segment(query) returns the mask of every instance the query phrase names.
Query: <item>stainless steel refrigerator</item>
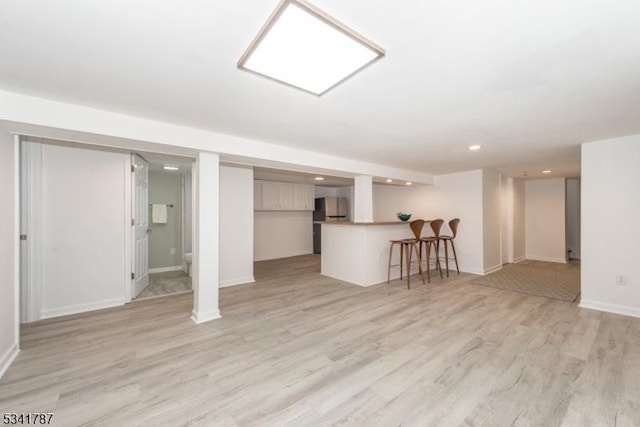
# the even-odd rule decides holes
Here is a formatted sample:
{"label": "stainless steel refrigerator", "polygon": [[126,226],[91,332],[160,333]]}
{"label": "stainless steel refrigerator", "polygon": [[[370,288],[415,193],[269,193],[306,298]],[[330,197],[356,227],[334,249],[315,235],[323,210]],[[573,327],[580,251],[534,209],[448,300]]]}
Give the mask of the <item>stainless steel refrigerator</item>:
{"label": "stainless steel refrigerator", "polygon": [[[324,198],[315,198],[315,208],[313,216],[313,221],[323,221],[327,222],[334,221],[347,221],[348,206],[347,199],[343,197],[324,197]],[[313,224],[313,231],[314,253],[317,254],[321,253],[321,224]]]}

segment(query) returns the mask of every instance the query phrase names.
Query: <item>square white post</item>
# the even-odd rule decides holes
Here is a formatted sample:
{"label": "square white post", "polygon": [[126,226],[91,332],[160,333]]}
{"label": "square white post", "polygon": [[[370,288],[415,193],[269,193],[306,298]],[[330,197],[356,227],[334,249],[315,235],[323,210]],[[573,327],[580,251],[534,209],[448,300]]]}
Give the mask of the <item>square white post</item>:
{"label": "square white post", "polygon": [[354,179],[354,211],[353,222],[373,222],[373,203],[372,176],[356,176]]}
{"label": "square white post", "polygon": [[219,164],[219,155],[206,152],[200,152],[194,165],[193,180],[194,205],[193,212],[193,250],[192,277],[194,293],[194,304],[192,319],[195,323],[201,323],[220,318],[219,305]]}

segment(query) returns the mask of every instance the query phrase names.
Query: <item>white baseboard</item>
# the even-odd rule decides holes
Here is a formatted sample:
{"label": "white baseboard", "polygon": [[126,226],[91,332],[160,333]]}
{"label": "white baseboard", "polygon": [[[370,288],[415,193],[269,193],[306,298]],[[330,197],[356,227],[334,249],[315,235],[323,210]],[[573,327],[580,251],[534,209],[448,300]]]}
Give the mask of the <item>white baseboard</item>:
{"label": "white baseboard", "polygon": [[460,272],[465,273],[479,275],[484,275],[484,274],[483,270],[478,269],[474,268],[460,268]]}
{"label": "white baseboard", "polygon": [[[466,273],[478,275],[482,275],[483,276],[494,272],[502,269],[502,264],[494,266],[485,269],[477,268],[472,268],[464,266],[460,266],[460,268],[459,268],[461,272]],[[450,266],[450,272],[451,270],[451,264]],[[455,272],[455,268],[453,271]]]}
{"label": "white baseboard", "polygon": [[17,342],[10,346],[9,349],[4,353],[0,359],[0,378],[4,377],[3,376],[17,356],[19,352],[19,348]]}
{"label": "white baseboard", "polygon": [[244,284],[253,283],[255,282],[255,278],[253,276],[249,276],[244,278],[229,279],[222,281],[219,284],[219,288],[234,286]]}
{"label": "white baseboard", "polygon": [[521,256],[516,258],[514,258],[513,263],[515,264],[523,261],[527,259],[525,255]]}
{"label": "white baseboard", "polygon": [[155,268],[149,269],[149,273],[159,273],[177,271],[183,270],[183,266],[182,265],[178,265],[178,266]]}
{"label": "white baseboard", "polygon": [[498,264],[488,268],[485,268],[483,272],[483,275],[487,275],[500,270],[502,269],[502,264]]}
{"label": "white baseboard", "polygon": [[579,307],[590,309],[617,314],[640,318],[640,310],[639,308],[623,306],[619,305],[581,299]]}
{"label": "white baseboard", "polygon": [[193,309],[191,318],[194,323],[199,324],[221,318],[220,311],[217,309],[207,312],[203,313],[199,313],[194,310]]}
{"label": "white baseboard", "polygon": [[567,264],[567,260],[564,258],[545,257],[535,256],[526,255],[525,259],[529,260],[550,262]]}
{"label": "white baseboard", "polygon": [[64,307],[46,310],[43,310],[41,318],[44,319],[79,313],[109,308],[117,306],[121,306],[125,304],[125,298],[116,298],[118,299],[107,300],[95,302]]}
{"label": "white baseboard", "polygon": [[274,256],[268,256],[254,257],[254,262],[265,261],[279,259],[289,258],[306,255],[312,255],[314,251],[310,251],[298,252],[294,253]]}

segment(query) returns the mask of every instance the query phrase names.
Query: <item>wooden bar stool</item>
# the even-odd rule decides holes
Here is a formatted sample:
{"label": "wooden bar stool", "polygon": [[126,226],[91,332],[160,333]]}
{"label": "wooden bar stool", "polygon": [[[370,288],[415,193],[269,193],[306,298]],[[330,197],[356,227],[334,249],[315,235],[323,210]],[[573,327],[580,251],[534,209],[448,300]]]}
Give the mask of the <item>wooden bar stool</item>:
{"label": "wooden bar stool", "polygon": [[396,244],[400,245],[400,279],[402,279],[403,271],[403,252],[406,250],[407,280],[407,288],[410,289],[411,261],[414,248],[418,259],[418,270],[423,283],[425,283],[422,274],[421,259],[419,251],[420,237],[425,221],[420,219],[409,222],[410,228],[414,234],[415,238],[396,240],[390,240],[390,246],[388,268],[388,278],[387,283],[390,283],[390,278],[391,264],[393,249]]}
{"label": "wooden bar stool", "polygon": [[457,273],[459,274],[459,270],[457,258],[453,239],[454,240],[457,234],[457,231],[460,220],[459,218],[455,218],[448,222],[452,235],[441,235],[439,240],[443,240],[445,252],[446,274],[449,278],[448,247],[447,241],[451,244],[451,246],[453,253],[456,266]]}
{"label": "wooden bar stool", "polygon": [[445,220],[438,219],[430,221],[430,225],[434,235],[428,237],[424,237],[420,239],[420,258],[422,258],[422,248],[423,242],[426,246],[426,253],[427,275],[430,284],[430,258],[431,248],[433,247],[435,250],[436,267],[440,273],[441,279],[443,278],[442,271],[440,264],[439,257],[439,251],[440,231],[443,224]]}

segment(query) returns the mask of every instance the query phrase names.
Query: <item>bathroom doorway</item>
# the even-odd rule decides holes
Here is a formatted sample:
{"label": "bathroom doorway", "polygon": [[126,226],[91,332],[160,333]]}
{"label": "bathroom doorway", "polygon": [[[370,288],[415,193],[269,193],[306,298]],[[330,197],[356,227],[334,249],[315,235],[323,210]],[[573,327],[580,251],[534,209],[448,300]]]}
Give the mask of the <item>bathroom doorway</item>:
{"label": "bathroom doorway", "polygon": [[[192,291],[191,273],[192,231],[192,163],[190,159],[178,158],[145,153],[134,155],[134,168],[147,168],[146,197],[144,195],[144,175],[135,171],[132,184],[133,208],[133,265],[139,265],[138,271],[134,271],[132,283],[132,299],[136,300]],[[139,228],[146,223],[147,250],[140,242]],[[135,162],[136,157],[142,158],[145,163]],[[147,279],[143,279],[146,270],[148,274]],[[139,286],[142,280],[144,287]]]}

